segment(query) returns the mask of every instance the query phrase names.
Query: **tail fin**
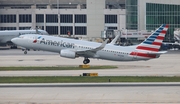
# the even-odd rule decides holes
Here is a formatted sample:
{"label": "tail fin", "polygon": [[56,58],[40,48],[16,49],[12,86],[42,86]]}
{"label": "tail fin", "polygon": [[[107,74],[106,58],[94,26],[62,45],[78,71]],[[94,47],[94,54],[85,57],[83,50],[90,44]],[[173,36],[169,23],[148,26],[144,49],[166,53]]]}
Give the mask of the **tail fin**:
{"label": "tail fin", "polygon": [[162,25],[149,36],[149,37],[136,47],[137,50],[142,51],[143,51],[158,52],[161,46],[164,39],[166,33],[168,29],[169,25],[165,24]]}

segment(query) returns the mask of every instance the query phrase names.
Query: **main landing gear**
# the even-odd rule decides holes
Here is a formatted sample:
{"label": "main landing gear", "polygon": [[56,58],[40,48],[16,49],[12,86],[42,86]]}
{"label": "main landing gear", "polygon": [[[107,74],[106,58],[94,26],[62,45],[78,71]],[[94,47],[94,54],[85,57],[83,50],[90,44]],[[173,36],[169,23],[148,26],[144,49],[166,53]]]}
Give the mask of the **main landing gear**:
{"label": "main landing gear", "polygon": [[26,51],[25,49],[24,54],[27,54],[27,50]]}
{"label": "main landing gear", "polygon": [[90,63],[90,60],[88,58],[84,58],[83,63],[86,64]]}
{"label": "main landing gear", "polygon": [[27,51],[30,51],[30,49],[22,49],[23,52],[24,50],[24,54],[27,54]]}

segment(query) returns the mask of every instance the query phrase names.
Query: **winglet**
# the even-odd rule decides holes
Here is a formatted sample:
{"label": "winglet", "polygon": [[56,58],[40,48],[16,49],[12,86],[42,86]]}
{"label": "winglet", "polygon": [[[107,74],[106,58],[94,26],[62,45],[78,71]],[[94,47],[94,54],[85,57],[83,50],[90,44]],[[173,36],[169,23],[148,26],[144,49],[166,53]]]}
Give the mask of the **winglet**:
{"label": "winglet", "polygon": [[107,43],[109,39],[106,39],[100,46],[92,50],[93,51],[98,51],[104,48]]}
{"label": "winglet", "polygon": [[110,44],[114,45],[120,36],[120,34],[116,35],[116,37],[108,44]]}

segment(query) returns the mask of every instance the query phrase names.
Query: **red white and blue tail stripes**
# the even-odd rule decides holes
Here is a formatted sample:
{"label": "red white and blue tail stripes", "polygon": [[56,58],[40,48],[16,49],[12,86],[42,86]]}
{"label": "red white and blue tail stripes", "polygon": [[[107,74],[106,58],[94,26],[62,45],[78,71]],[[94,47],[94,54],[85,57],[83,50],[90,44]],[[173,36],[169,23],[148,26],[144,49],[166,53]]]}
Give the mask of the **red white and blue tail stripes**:
{"label": "red white and blue tail stripes", "polygon": [[141,50],[151,51],[158,52],[161,46],[164,39],[166,33],[169,26],[170,25],[164,24],[162,25],[154,32],[144,41],[139,45],[138,44],[138,48],[137,46],[136,49]]}
{"label": "red white and blue tail stripes", "polygon": [[161,46],[165,36],[169,26],[170,25],[164,24],[162,25],[155,31],[144,41],[136,47],[136,51],[131,53],[130,55],[131,55],[135,56],[134,55],[142,57],[156,58],[156,55],[151,55],[146,53],[151,52],[158,52]]}

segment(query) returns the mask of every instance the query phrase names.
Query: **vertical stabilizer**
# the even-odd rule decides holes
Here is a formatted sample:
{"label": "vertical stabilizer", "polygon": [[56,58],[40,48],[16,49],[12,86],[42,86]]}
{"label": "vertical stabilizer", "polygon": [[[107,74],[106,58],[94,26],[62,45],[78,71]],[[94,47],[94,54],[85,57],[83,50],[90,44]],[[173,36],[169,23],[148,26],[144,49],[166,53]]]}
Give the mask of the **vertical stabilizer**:
{"label": "vertical stabilizer", "polygon": [[145,51],[158,52],[161,46],[165,36],[169,26],[170,25],[164,24],[162,25],[149,36],[149,37],[136,47],[137,50],[142,51],[140,50]]}
{"label": "vertical stabilizer", "polygon": [[161,47],[163,41],[169,26],[170,25],[164,24],[162,25],[156,30],[145,40],[141,43],[142,44],[137,45],[136,49],[132,52],[129,54],[132,55],[134,57],[136,57],[146,59],[157,58],[161,55],[160,54],[166,53],[166,51],[159,51]]}

